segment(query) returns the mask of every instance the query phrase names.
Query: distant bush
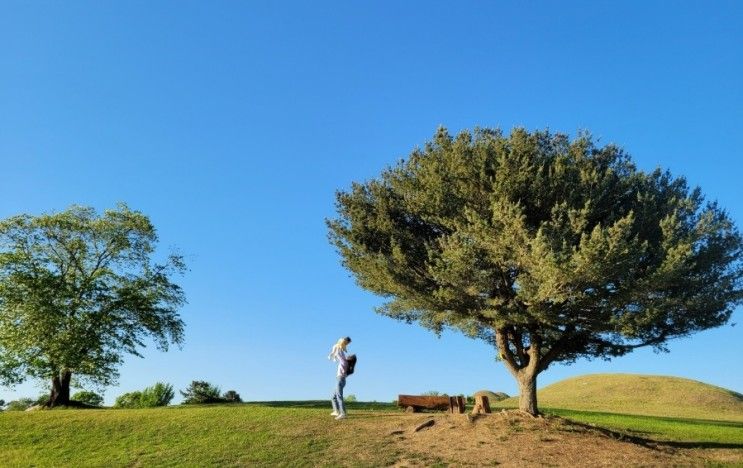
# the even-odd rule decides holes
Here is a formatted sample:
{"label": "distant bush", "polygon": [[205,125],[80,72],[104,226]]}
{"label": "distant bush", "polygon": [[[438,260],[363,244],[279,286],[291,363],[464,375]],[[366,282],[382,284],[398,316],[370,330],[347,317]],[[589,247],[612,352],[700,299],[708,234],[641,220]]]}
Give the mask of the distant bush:
{"label": "distant bush", "polygon": [[167,406],[171,402],[175,395],[172,385],[166,383],[158,382],[156,384],[141,391],[136,391],[123,394],[117,398],[114,407],[121,408],[147,408]]}
{"label": "distant bush", "polygon": [[219,403],[225,402],[226,400],[220,396],[220,389],[217,387],[205,381],[193,381],[186,390],[180,392],[184,398],[183,404],[196,404]]}
{"label": "distant bush", "polygon": [[114,407],[119,408],[140,408],[142,392],[136,391],[132,392],[125,393],[116,398],[115,402]]}
{"label": "distant bush", "polygon": [[6,408],[7,411],[24,411],[35,404],[34,400],[30,398],[20,398],[20,399],[8,402]]}
{"label": "distant bush", "polygon": [[101,406],[103,402],[103,397],[95,392],[89,391],[79,391],[71,396],[71,400],[77,401],[93,406]]}
{"label": "distant bush", "polygon": [[51,396],[47,393],[43,393],[38,396],[34,402],[34,405],[45,406]]}
{"label": "distant bush", "polygon": [[357,397],[353,394],[349,394],[351,395],[348,395],[343,399],[347,402],[357,402]]}
{"label": "distant bush", "polygon": [[172,385],[160,382],[157,382],[154,386],[145,388],[141,393],[140,398],[140,407],[160,407],[169,405],[175,395]]}
{"label": "distant bush", "polygon": [[424,396],[448,396],[448,394],[439,392],[437,391],[428,391],[421,394]]}
{"label": "distant bush", "polygon": [[233,403],[238,403],[242,402],[240,395],[235,391],[234,390],[230,390],[226,392],[225,392],[223,396],[222,397],[225,401]]}

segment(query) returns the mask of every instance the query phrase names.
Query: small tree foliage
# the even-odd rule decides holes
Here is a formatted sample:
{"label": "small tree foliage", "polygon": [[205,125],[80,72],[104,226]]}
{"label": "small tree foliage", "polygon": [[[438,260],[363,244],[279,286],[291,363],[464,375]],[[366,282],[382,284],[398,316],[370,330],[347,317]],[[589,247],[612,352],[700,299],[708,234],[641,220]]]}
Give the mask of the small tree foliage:
{"label": "small tree foliage", "polygon": [[122,204],[99,215],[93,208],[74,206],[63,212],[38,216],[20,215],[0,221],[0,385],[14,385],[28,378],[49,379],[53,386],[48,406],[68,405],[71,376],[105,386],[116,381],[118,368],[125,354],[137,355],[148,339],[165,351],[171,343],[181,344],[183,337],[183,323],[176,310],[186,301],[181,288],[170,280],[172,276],[186,270],[181,256],[172,255],[160,264],[151,261],[157,241],[156,230],[146,216]]}
{"label": "small tree foliage", "polygon": [[220,403],[225,401],[220,395],[220,389],[217,387],[205,381],[193,381],[186,390],[180,392],[184,398],[183,404],[195,404]]}
{"label": "small tree foliage", "polygon": [[613,358],[647,345],[663,351],[668,340],[725,324],[743,297],[742,239],[731,218],[714,203],[706,203],[699,188],[690,189],[684,179],[659,170],[648,173],[637,169],[627,154],[615,145],[599,146],[585,133],[571,141],[566,135],[515,129],[509,136],[492,129],[465,131],[454,137],[441,128],[432,140],[377,177],[337,193],[337,218],[329,220],[330,239],[360,286],[388,300],[377,312],[409,323],[415,322],[439,334],[447,327],[490,343],[520,386],[520,409],[536,415],[536,376],[554,362],[568,363],[580,358]]}
{"label": "small tree foliage", "polygon": [[150,408],[168,406],[174,397],[174,391],[172,385],[165,383],[159,382],[141,391],[130,392],[123,394],[117,398],[114,406],[118,408]]}
{"label": "small tree foliage", "polygon": [[172,385],[166,383],[158,382],[154,386],[145,388],[141,393],[140,400],[140,407],[146,408],[149,407],[160,407],[169,405],[174,397],[174,390]]}
{"label": "small tree foliage", "polygon": [[242,402],[242,400],[239,394],[234,390],[230,390],[226,392],[225,392],[222,398],[224,401],[232,403],[238,403]]}
{"label": "small tree foliage", "polygon": [[71,399],[91,406],[101,406],[104,400],[102,396],[94,392],[90,391],[79,391],[72,395]]}
{"label": "small tree foliage", "polygon": [[19,399],[8,402],[5,409],[8,411],[24,411],[34,405],[34,400],[31,398],[19,398]]}
{"label": "small tree foliage", "polygon": [[116,398],[114,406],[116,408],[124,408],[128,409],[139,408],[141,407],[142,398],[142,392],[138,391],[131,392],[125,393]]}

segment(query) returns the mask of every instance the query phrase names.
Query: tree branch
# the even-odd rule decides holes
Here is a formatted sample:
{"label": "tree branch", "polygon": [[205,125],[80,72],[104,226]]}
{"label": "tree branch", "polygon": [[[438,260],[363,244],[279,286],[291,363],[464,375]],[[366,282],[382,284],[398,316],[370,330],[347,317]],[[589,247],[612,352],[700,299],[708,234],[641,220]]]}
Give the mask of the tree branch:
{"label": "tree branch", "polygon": [[515,359],[508,344],[506,328],[498,328],[496,331],[496,343],[501,357],[505,362],[508,369],[515,377],[521,368]]}

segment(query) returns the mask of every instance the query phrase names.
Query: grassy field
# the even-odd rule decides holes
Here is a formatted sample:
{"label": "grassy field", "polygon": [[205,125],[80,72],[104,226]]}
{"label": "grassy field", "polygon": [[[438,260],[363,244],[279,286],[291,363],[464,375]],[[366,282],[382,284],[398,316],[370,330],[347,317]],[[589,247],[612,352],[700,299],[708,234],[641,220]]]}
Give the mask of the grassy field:
{"label": "grassy field", "polygon": [[[727,420],[743,422],[743,395],[718,387],[692,380],[674,377],[628,374],[593,374],[567,379],[545,387],[538,391],[539,406],[584,411],[699,419]],[[498,407],[517,407],[517,399],[513,398],[496,403]]]}
{"label": "grassy field", "polygon": [[[66,410],[0,413],[0,466],[369,466],[504,465],[509,466],[591,464],[596,465],[721,464],[743,464],[743,426],[742,422],[623,415],[559,409],[549,410],[546,418],[531,418],[515,412],[496,413],[473,420],[467,416],[442,413],[405,414],[391,405],[374,403],[351,403],[348,420],[336,421],[329,416],[329,402],[267,402],[233,405],[176,407],[136,410]],[[435,421],[432,427],[416,432],[414,427],[428,420]],[[617,436],[617,431],[628,435],[629,441]]]}

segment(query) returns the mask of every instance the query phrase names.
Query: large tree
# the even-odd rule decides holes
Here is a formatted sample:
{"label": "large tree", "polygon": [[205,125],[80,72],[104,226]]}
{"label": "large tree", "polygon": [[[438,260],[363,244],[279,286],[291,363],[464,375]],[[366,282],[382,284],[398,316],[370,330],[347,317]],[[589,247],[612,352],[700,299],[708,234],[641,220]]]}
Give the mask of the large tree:
{"label": "large tree", "polygon": [[156,231],[148,217],[122,204],[99,215],[93,208],[74,206],[62,212],[37,216],[19,215],[0,221],[0,384],[9,385],[23,382],[27,377],[50,380],[52,385],[47,406],[70,405],[70,383],[72,376],[104,385],[114,382],[118,375],[117,370],[125,354],[140,355],[138,350],[150,339],[161,349],[167,350],[169,343],[182,343],[184,325],[176,310],[186,301],[182,289],[170,279],[186,269],[180,255],[171,255],[158,264],[152,260],[157,240]]}
{"label": "large tree", "polygon": [[377,312],[403,321],[417,322],[439,334],[448,327],[491,343],[520,387],[520,410],[537,415],[536,376],[553,363],[596,357],[609,359],[648,345],[664,351],[667,340],[725,324],[742,297],[741,237],[730,217],[714,203],[705,203],[699,188],[690,189],[686,181],[659,170],[648,173],[637,169],[623,150],[613,145],[598,147],[587,133],[570,140],[566,135],[516,129],[506,136],[500,130],[478,129],[452,137],[441,128],[432,140],[380,176],[337,193],[337,218],[328,221],[330,238],[360,286],[390,300]]}

